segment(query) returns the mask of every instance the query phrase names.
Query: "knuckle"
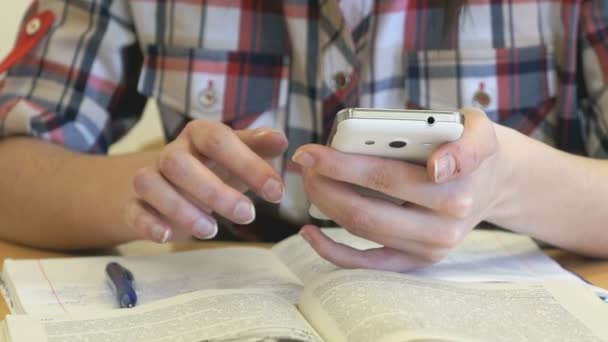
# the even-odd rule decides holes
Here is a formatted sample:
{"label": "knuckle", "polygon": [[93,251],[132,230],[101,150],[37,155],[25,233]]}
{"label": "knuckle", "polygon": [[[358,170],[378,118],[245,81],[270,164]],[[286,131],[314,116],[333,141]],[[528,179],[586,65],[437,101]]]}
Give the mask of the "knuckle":
{"label": "knuckle", "polygon": [[464,219],[468,217],[472,214],[473,208],[473,197],[470,192],[466,191],[449,196],[441,201],[440,206],[440,211],[458,219]]}
{"label": "knuckle", "polygon": [[133,185],[135,192],[141,196],[145,196],[154,185],[156,178],[154,174],[155,172],[151,168],[147,167],[139,170],[137,172],[133,178]]}
{"label": "knuckle", "polygon": [[196,131],[198,125],[200,125],[201,124],[197,121],[199,120],[192,120],[185,125],[182,131],[182,134],[187,134],[187,135],[191,134],[195,131]]}
{"label": "knuckle", "polygon": [[184,177],[188,174],[184,165],[184,161],[186,152],[181,150],[175,149],[167,149],[160,154],[159,161],[159,169],[165,176],[172,177]]}
{"label": "knuckle", "polygon": [[181,132],[188,134],[196,134],[196,132],[206,127],[209,123],[209,121],[199,119],[197,120],[193,120],[189,122],[185,125],[183,131]]}
{"label": "knuckle", "polygon": [[226,137],[232,133],[231,129],[223,123],[212,123],[209,128],[203,144],[204,152],[208,152],[212,151],[215,153],[220,153],[224,149]]}

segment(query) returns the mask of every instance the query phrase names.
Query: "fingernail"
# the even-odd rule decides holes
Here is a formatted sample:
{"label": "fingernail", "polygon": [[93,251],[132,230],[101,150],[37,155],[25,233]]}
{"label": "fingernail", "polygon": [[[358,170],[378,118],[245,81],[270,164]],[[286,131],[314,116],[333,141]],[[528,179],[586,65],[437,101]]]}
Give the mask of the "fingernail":
{"label": "fingernail", "polygon": [[310,244],[311,242],[312,244],[312,240],[306,231],[302,229],[299,233],[302,238]]}
{"label": "fingernail", "polygon": [[306,168],[311,168],[314,164],[314,160],[312,156],[308,153],[303,151],[298,151],[293,155],[292,159],[294,162]]}
{"label": "fingernail", "polygon": [[151,232],[153,239],[160,243],[166,243],[169,239],[171,234],[171,230],[164,227],[164,226],[156,224],[151,227]]}
{"label": "fingernail", "polygon": [[211,220],[206,218],[201,218],[194,223],[192,230],[192,234],[196,237],[200,239],[209,239],[213,238],[217,234],[218,230],[217,224],[215,220]]}
{"label": "fingernail", "polygon": [[278,181],[274,179],[270,179],[262,186],[262,192],[264,196],[268,201],[276,203],[280,202],[283,196],[284,190],[283,185]]}
{"label": "fingernail", "polygon": [[445,180],[454,175],[456,166],[456,162],[454,158],[451,154],[447,154],[435,161],[435,182],[441,182]]}
{"label": "fingernail", "polygon": [[240,201],[236,206],[233,213],[235,220],[242,224],[247,224],[252,222],[255,218],[255,210],[254,206],[250,203],[246,201]]}

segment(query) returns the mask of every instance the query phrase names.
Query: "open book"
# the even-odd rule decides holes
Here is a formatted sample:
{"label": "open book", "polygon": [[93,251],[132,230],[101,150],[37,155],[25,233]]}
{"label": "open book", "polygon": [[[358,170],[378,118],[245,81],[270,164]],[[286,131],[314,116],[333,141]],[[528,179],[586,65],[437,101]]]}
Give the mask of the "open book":
{"label": "open book", "polygon": [[266,291],[250,289],[232,290],[205,290],[181,295],[130,309],[95,311],[54,315],[9,315],[0,330],[0,338],[10,342],[33,341],[87,341],[91,342],[114,341],[357,341],[602,341],[608,341],[608,308],[589,289],[572,282],[469,283],[441,281],[383,272],[356,270],[340,270],[323,275],[305,286],[297,307],[279,295]]}
{"label": "open book", "polygon": [[[277,295],[291,303],[297,303],[304,285],[321,275],[336,271],[337,267],[321,258],[299,235],[284,240],[270,249],[241,247],[200,250],[155,256],[131,257],[96,257],[34,260],[5,260],[2,275],[3,293],[12,313],[45,314],[92,312],[116,308],[118,304],[107,282],[104,270],[109,261],[117,261],[134,273],[139,305],[203,289],[253,289]],[[409,274],[414,276],[464,282],[483,282],[537,280],[568,280],[585,284],[578,277],[567,271],[542,252],[530,238],[505,232],[474,230],[459,248],[455,250],[443,261],[431,267]],[[341,229],[324,229],[326,233],[336,240],[361,249],[377,247],[374,243],[356,237]]]}
{"label": "open book", "polygon": [[[608,341],[608,307],[596,297],[590,287],[549,258],[528,237],[502,232],[474,230],[464,243],[439,264],[407,275],[361,270],[341,270],[320,258],[300,236],[293,236],[270,249],[241,247],[194,251],[156,256],[132,257],[106,257],[5,261],[2,277],[5,295],[12,311],[0,328],[0,340],[15,341],[321,341],[388,341],[487,340]],[[140,305],[132,309],[119,309],[105,278],[104,269],[109,261],[118,261],[134,273]],[[325,229],[336,240],[361,249],[377,247],[374,243],[355,237],[340,229]]]}

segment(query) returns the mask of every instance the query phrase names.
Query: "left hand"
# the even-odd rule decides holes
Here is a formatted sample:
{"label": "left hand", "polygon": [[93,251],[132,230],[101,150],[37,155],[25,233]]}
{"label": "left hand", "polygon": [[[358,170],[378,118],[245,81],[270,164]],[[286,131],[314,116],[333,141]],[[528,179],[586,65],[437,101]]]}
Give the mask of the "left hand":
{"label": "left hand", "polygon": [[[302,166],[305,189],[309,199],[325,214],[354,235],[379,243],[384,247],[361,251],[335,242],[325,235],[316,227],[308,225],[303,228],[301,234],[321,256],[339,266],[347,268],[369,268],[394,271],[405,271],[430,265],[443,259],[449,251],[456,247],[477,224],[489,217],[501,199],[504,186],[508,180],[508,163],[503,161],[494,125],[480,109],[466,108],[460,111],[465,115],[465,129],[461,139],[444,145],[432,154],[425,167],[397,160],[341,153],[328,147],[317,145],[306,145],[299,148],[294,155],[294,161]],[[408,204],[401,206],[382,200],[362,196],[346,183],[353,184],[372,189],[403,200]]]}

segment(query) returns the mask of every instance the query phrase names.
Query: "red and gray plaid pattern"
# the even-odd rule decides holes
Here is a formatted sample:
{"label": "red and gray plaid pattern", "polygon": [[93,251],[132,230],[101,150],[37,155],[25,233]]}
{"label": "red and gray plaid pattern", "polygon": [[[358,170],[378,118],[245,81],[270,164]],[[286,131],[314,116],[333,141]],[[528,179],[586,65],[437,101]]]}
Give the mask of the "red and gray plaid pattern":
{"label": "red and gray plaid pattern", "polygon": [[[249,52],[208,50],[204,49],[178,48],[167,49],[157,46],[149,46],[147,51],[140,83],[140,92],[147,96],[154,97],[161,103],[171,107],[183,116],[194,118],[222,120],[236,129],[248,128],[261,114],[270,109],[278,107],[280,102],[286,99],[289,81],[288,57],[282,54],[276,55]],[[171,91],[164,90],[166,86],[171,86]]]}
{"label": "red and gray plaid pattern", "polygon": [[278,164],[287,182],[287,195],[278,212],[290,221],[305,220],[307,207],[297,169],[288,161],[295,149],[306,142],[323,143],[336,111],[347,106],[450,109],[471,105],[483,107],[494,120],[568,151],[599,157],[608,155],[608,2],[597,0],[471,0],[453,28],[444,28],[445,12],[432,1],[420,0],[339,1],[159,0],[36,0],[24,20],[24,29],[35,14],[50,11],[56,16],[52,30],[25,58],[11,68],[0,85],[0,136],[27,134],[48,140],[75,150],[101,154],[138,120],[147,96],[158,102],[167,138],[172,140],[190,119],[222,120],[236,129],[269,125],[285,131],[291,141],[288,153]]}

